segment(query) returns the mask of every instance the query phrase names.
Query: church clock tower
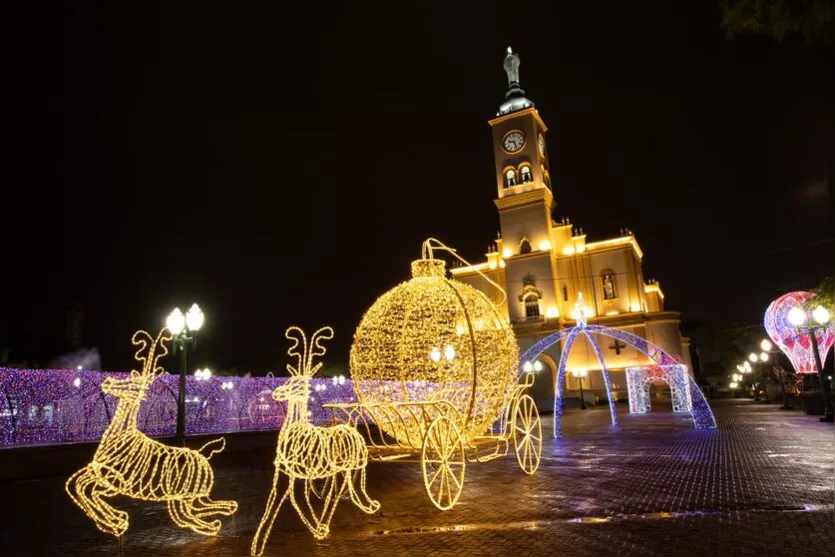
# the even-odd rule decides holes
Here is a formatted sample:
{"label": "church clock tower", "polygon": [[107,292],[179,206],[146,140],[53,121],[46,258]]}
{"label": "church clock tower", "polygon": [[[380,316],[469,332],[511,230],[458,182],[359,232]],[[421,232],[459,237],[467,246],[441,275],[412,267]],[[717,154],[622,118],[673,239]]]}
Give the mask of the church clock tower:
{"label": "church clock tower", "polygon": [[[553,201],[547,150],[545,140],[547,129],[532,101],[527,98],[519,83],[519,56],[508,48],[503,64],[508,80],[508,90],[495,118],[491,120],[498,197],[495,201],[500,217],[501,239],[497,241],[500,254],[506,264],[506,277],[510,297],[523,287],[536,293],[536,299],[551,307],[556,307],[555,276],[555,259],[552,247],[552,216]],[[526,297],[522,300],[510,300],[509,307],[511,319],[539,319],[538,307],[524,302],[534,300],[530,296]]]}
{"label": "church clock tower", "polygon": [[536,251],[550,251],[551,231],[551,212],[553,205],[548,157],[545,136],[547,129],[532,101],[527,98],[519,83],[519,56],[509,48],[503,62],[508,81],[508,90],[495,118],[489,121],[492,129],[496,178],[498,197],[495,201],[500,214],[503,256],[507,259],[515,255],[522,255]]}

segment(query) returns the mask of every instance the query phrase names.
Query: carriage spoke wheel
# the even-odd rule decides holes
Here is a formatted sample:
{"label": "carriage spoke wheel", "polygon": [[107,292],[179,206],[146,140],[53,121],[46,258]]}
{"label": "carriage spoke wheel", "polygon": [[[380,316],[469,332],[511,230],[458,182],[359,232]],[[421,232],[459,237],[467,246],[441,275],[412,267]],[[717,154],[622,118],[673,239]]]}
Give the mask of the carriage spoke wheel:
{"label": "carriage spoke wheel", "polygon": [[525,473],[532,474],[537,470],[540,463],[542,446],[541,421],[534,400],[528,395],[523,395],[516,405],[513,418],[513,439],[516,456],[519,465]]}
{"label": "carriage spoke wheel", "polygon": [[441,510],[448,510],[455,505],[462,491],[466,461],[465,457],[463,437],[459,429],[451,419],[442,416],[432,422],[424,437],[421,458],[422,473],[426,491],[434,505]]}

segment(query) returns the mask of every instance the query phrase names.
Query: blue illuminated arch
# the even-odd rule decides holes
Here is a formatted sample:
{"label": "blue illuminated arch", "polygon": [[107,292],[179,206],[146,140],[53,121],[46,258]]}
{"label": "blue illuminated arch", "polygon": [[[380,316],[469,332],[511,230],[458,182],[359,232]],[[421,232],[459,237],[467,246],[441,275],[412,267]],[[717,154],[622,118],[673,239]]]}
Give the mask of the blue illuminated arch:
{"label": "blue illuminated arch", "polygon": [[[561,438],[562,393],[564,389],[564,378],[569,354],[576,339],[581,333],[588,338],[600,363],[607,391],[613,424],[617,424],[617,419],[610,381],[599,346],[592,335],[600,335],[620,340],[635,348],[660,366],[680,365],[680,362],[657,346],[643,338],[628,332],[603,326],[581,324],[576,327],[555,333],[540,340],[522,354],[520,362],[533,361],[545,350],[561,340],[567,339],[561,353],[557,376],[554,388],[554,438]],[[695,381],[687,374],[687,386],[692,401],[691,416],[697,429],[716,428],[716,422],[711,409]]]}

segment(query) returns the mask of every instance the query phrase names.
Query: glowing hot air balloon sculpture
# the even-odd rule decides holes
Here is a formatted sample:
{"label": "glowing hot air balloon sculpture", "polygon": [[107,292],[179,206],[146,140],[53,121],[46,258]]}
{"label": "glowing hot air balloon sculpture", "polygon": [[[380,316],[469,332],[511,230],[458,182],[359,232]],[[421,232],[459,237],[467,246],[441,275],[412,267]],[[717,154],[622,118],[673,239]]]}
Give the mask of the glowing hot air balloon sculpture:
{"label": "glowing hot air balloon sculpture", "polygon": [[[799,330],[797,325],[791,322],[790,313],[802,310],[807,302],[814,297],[813,293],[800,291],[788,293],[773,301],[768,307],[765,313],[764,324],[766,331],[775,344],[784,352],[791,362],[796,372],[800,374],[806,374],[817,373],[814,351],[809,333],[803,330]],[[814,331],[823,365],[835,339],[835,327],[831,321],[827,326],[815,327]]]}

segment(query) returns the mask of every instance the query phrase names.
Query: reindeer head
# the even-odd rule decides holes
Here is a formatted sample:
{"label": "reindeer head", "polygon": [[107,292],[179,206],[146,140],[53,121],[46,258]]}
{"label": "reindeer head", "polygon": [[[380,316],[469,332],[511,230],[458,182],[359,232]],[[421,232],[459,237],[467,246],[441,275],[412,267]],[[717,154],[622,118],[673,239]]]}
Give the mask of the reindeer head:
{"label": "reindeer head", "polygon": [[313,334],[309,344],[304,333],[300,328],[294,326],[287,329],[285,336],[293,342],[287,353],[297,358],[297,366],[287,364],[287,369],[290,373],[290,377],[285,384],[275,389],[273,393],[273,399],[280,401],[307,401],[310,387],[310,379],[322,366],[321,362],[313,365],[313,358],[325,356],[326,350],[320,342],[333,338],[333,331],[331,327],[322,327]]}
{"label": "reindeer head", "polygon": [[164,370],[162,366],[157,365],[158,360],[169,352],[164,344],[172,338],[170,331],[164,328],[155,339],[148,333],[144,331],[137,331],[132,338],[132,344],[139,347],[135,354],[135,358],[142,366],[142,371],[132,370],[128,378],[120,379],[109,377],[102,382],[102,390],[106,393],[128,401],[138,401],[142,399],[148,387]]}

